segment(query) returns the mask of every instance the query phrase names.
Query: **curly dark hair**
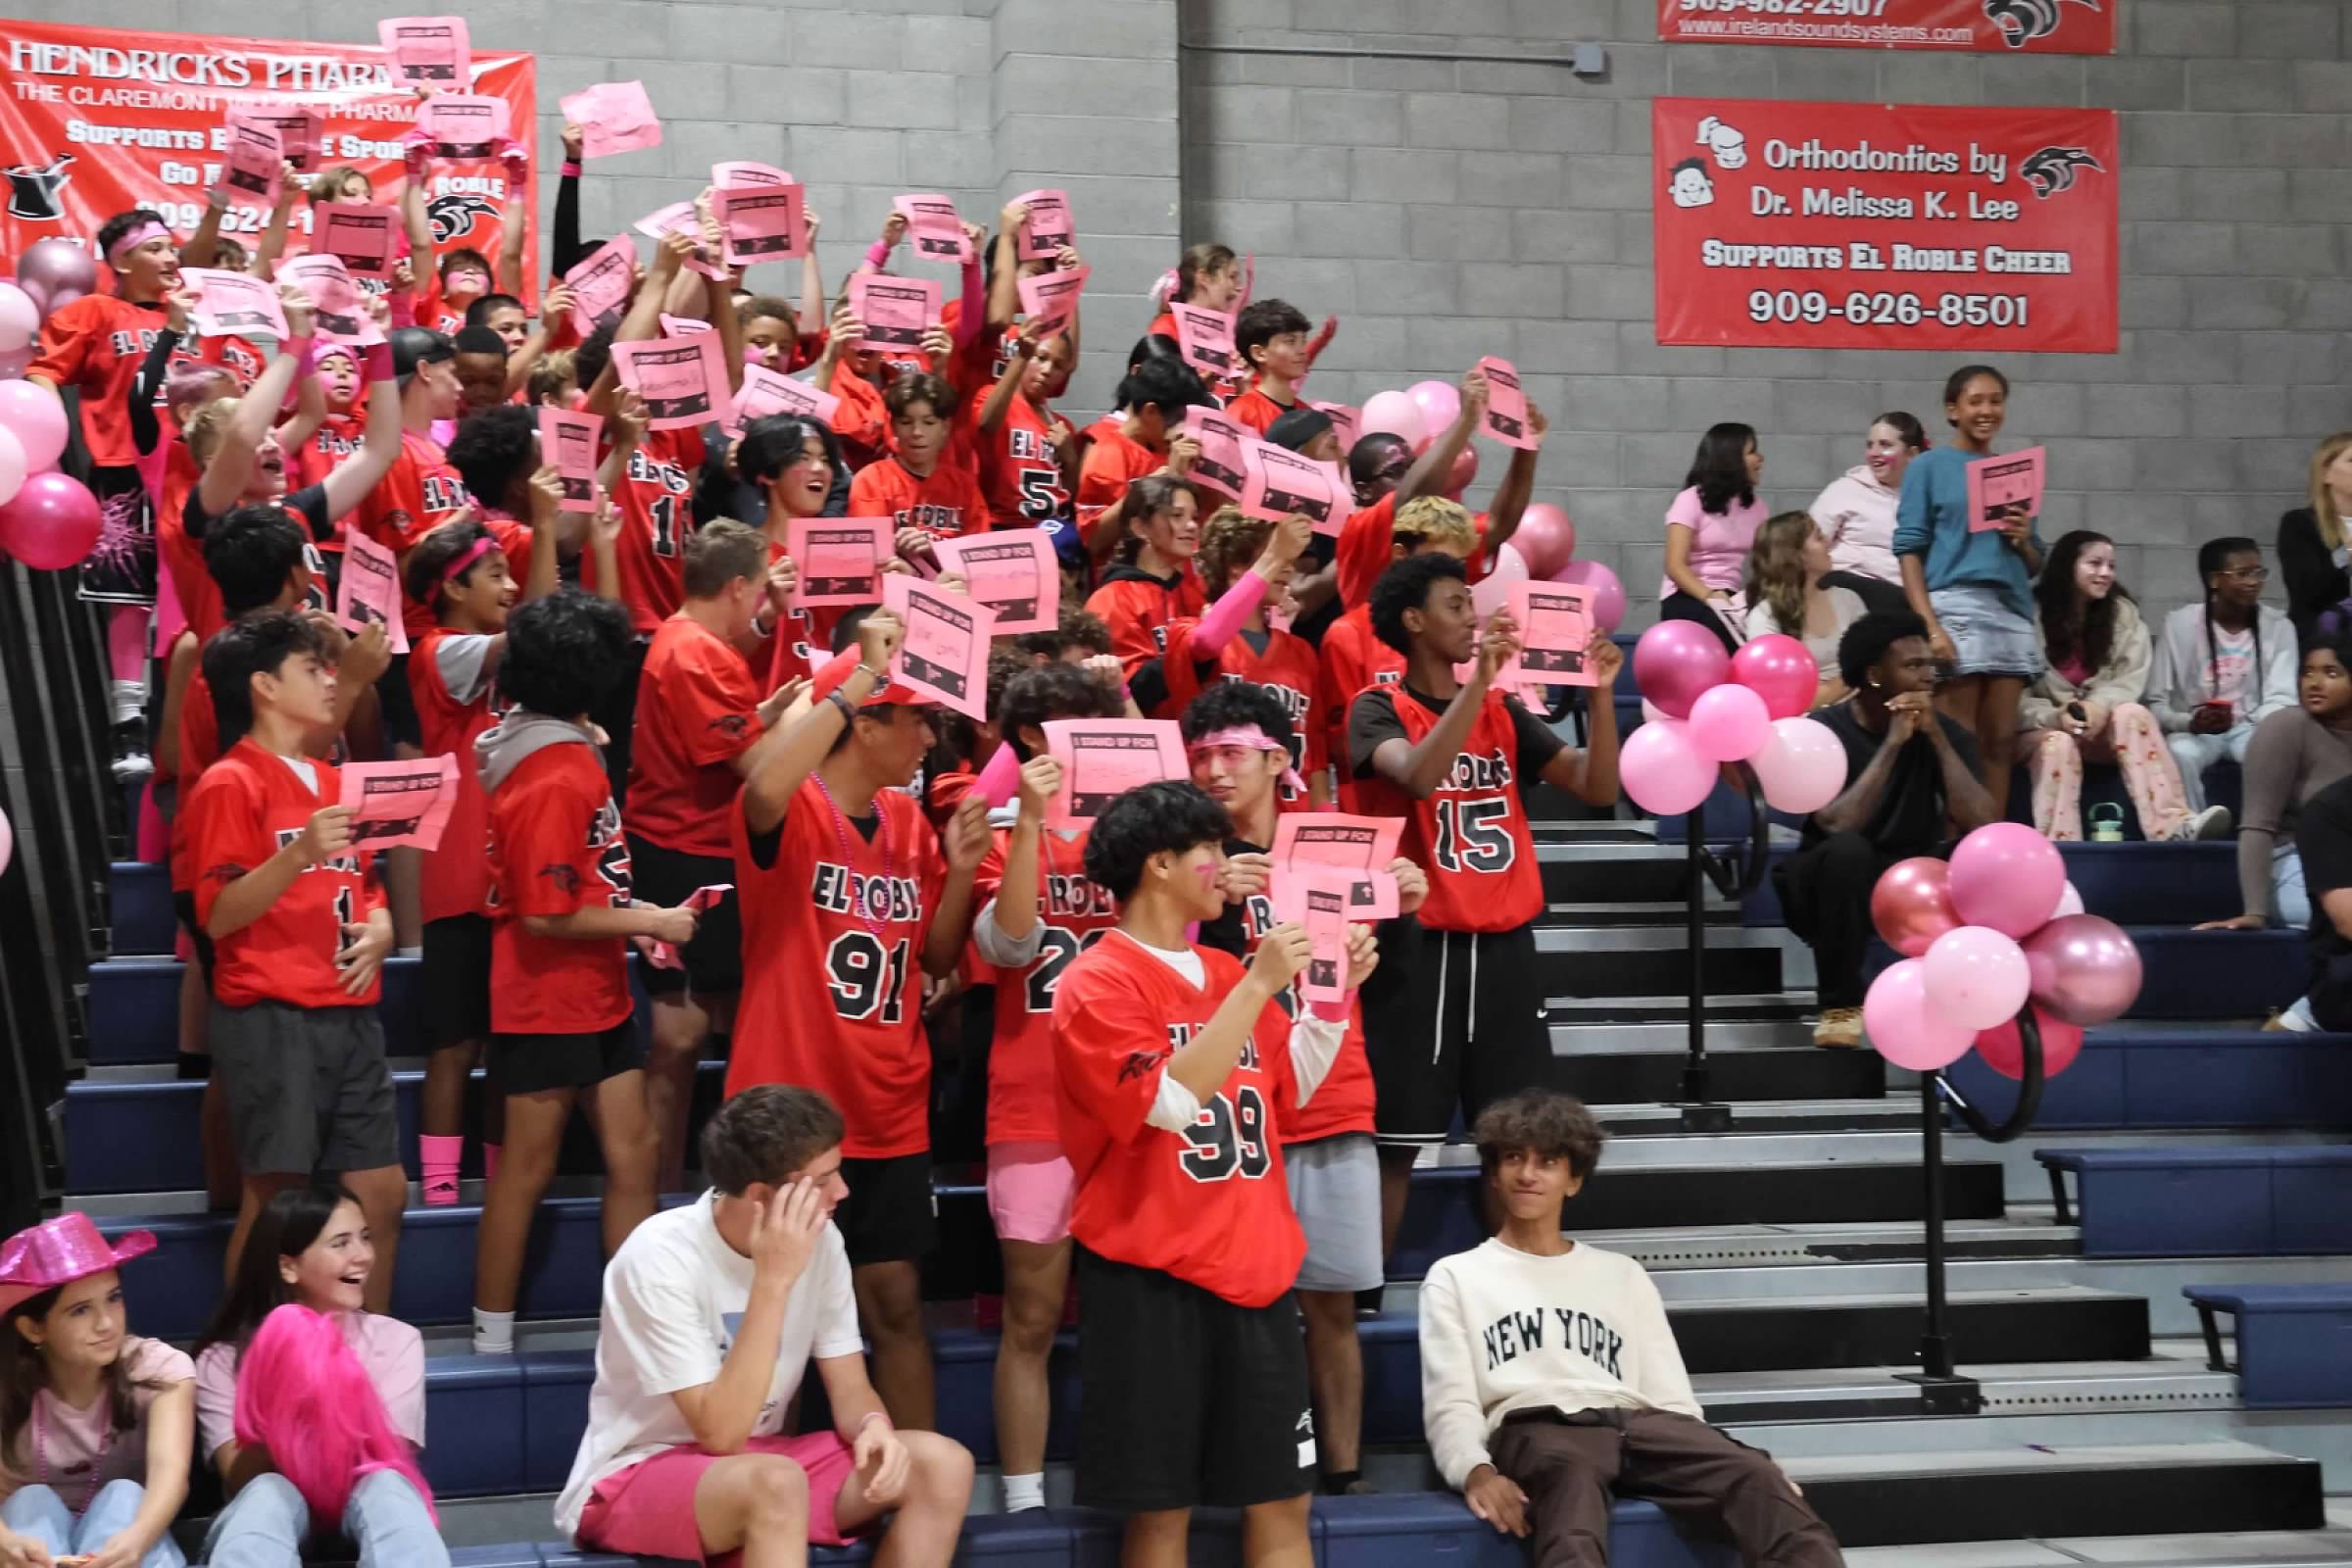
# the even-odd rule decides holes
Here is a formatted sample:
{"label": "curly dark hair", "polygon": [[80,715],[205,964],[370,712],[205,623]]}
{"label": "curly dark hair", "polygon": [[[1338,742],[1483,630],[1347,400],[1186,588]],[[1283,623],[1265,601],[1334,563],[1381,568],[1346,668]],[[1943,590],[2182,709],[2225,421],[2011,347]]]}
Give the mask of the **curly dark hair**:
{"label": "curly dark hair", "polygon": [[485,505],[519,510],[509,505],[539,466],[537,409],[502,403],[466,415],[447,447],[447,459],[472,495]]}
{"label": "curly dark hair", "polygon": [[1907,638],[1924,638],[1928,635],[1924,620],[1914,612],[1907,610],[1896,612],[1879,612],[1863,615],[1846,628],[1838,643],[1838,660],[1840,677],[1849,688],[1858,691],[1868,685],[1868,672],[1885,658],[1893,642]]}
{"label": "curly dark hair", "polygon": [[519,607],[509,616],[505,646],[496,676],[499,689],[512,703],[538,713],[564,719],[576,718],[594,709],[623,672],[632,631],[627,612],[617,603],[567,585],[550,596]]}
{"label": "curly dark hair", "polygon": [[1370,600],[1371,625],[1378,640],[1401,655],[1410,655],[1411,636],[1401,617],[1407,611],[1425,609],[1431,591],[1440,580],[1468,581],[1465,564],[1445,552],[1429,552],[1407,557],[1389,565],[1375,585]]}
{"label": "curly dark hair", "polygon": [[1034,754],[1020,739],[1022,729],[1056,719],[1113,718],[1125,710],[1119,693],[1081,666],[1058,662],[1023,669],[1006,684],[997,710],[1000,736],[1025,761]]}
{"label": "curly dark hair", "polygon": [[1250,680],[1220,681],[1202,690],[1186,709],[1180,719],[1182,735],[1188,747],[1198,743],[1201,736],[1231,727],[1256,727],[1288,751],[1294,739],[1294,725],[1285,706],[1265,688]]}
{"label": "curly dark hair", "polygon": [[1085,875],[1123,904],[1136,893],[1150,856],[1165,852],[1186,853],[1205,843],[1222,844],[1231,834],[1231,820],[1222,807],[1189,781],[1156,781],[1119,795],[1092,827],[1084,857]]}
{"label": "curly dark hair", "polygon": [[2119,580],[2105,597],[2087,603],[2078,622],[2075,611],[2075,572],[2081,555],[2091,546],[2114,543],[2108,536],[2091,530],[2073,530],[2060,537],[2051,547],[2034,586],[2037,615],[2049,663],[2057,665],[2078,657],[2092,672],[2104,668],[2112,656],[2119,602],[2130,602],[2132,597]]}
{"label": "curly dark hair", "polygon": [[754,1085],[726,1101],[704,1127],[699,1144],[704,1173],[719,1193],[738,1198],[755,1184],[775,1186],[843,1140],[846,1126],[839,1109],[816,1090],[782,1084]]}
{"label": "curly dark hair", "polygon": [[1572,1175],[1581,1181],[1590,1176],[1596,1165],[1606,1135],[1600,1124],[1582,1102],[1562,1092],[1545,1089],[1530,1089],[1489,1104],[1477,1117],[1471,1133],[1485,1171],[1492,1178],[1503,1154],[1526,1150],[1544,1156],[1568,1158]]}

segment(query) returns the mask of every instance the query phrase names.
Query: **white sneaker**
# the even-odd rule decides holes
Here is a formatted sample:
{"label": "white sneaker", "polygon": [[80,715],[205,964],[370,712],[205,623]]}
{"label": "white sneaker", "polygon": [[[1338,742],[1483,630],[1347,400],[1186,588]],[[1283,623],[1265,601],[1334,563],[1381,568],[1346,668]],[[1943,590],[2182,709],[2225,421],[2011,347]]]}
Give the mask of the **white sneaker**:
{"label": "white sneaker", "polygon": [[154,771],[152,760],[145,752],[133,750],[114,759],[110,764],[111,773],[118,784],[126,785],[135,781],[150,778]]}
{"label": "white sneaker", "polygon": [[2174,837],[2175,842],[2208,841],[2228,837],[2233,828],[2232,813],[2227,806],[2217,805],[2209,807],[2185,819],[2176,831]]}

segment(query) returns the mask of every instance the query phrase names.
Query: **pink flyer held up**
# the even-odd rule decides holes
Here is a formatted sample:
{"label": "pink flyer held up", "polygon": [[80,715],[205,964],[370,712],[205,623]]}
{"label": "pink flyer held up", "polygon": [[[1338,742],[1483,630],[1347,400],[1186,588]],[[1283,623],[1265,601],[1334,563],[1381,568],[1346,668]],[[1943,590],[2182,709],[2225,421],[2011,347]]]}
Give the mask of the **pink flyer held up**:
{"label": "pink flyer held up", "polygon": [[1588,655],[1593,632],[1590,589],[1576,585],[1519,580],[1509,584],[1509,609],[1520,629],[1521,650],[1517,662],[1517,678],[1527,684],[1596,687],[1598,674],[1590,666]]}
{"label": "pink flyer held up", "polygon": [[1346,873],[1322,866],[1276,871],[1268,891],[1278,924],[1302,924],[1311,943],[1308,963],[1297,979],[1300,996],[1308,1003],[1345,1004],[1349,994],[1347,983],[1349,967],[1348,945],[1350,924],[1358,923],[1361,916],[1350,911],[1352,882]]}
{"label": "pink flyer held up", "polygon": [[1054,630],[1058,623],[1061,579],[1052,540],[1043,529],[1014,529],[937,540],[932,547],[943,570],[962,573],[971,598],[996,613],[995,636],[1014,635]]}
{"label": "pink flyer held up", "polygon": [[791,518],[788,529],[787,551],[799,570],[791,605],[796,609],[877,604],[883,599],[881,564],[895,555],[894,521],[890,518]]}
{"label": "pink flyer held up", "polygon": [[391,653],[409,653],[397,560],[391,551],[356,529],[346,534],[343,569],[339,581],[334,615],[336,624],[349,632],[363,632],[370,622],[386,625]]}
{"label": "pink flyer held up", "polygon": [[1343,458],[1349,453],[1362,433],[1360,408],[1337,403],[1319,403],[1309,401],[1308,406],[1322,412],[1332,419],[1334,435]]}
{"label": "pink flyer held up", "polygon": [[731,405],[732,393],[720,338],[714,332],[696,336],[614,343],[611,354],[618,378],[644,401],[653,430],[696,428],[718,419]]}
{"label": "pink flyer held up", "polygon": [[[682,906],[703,914],[717,906],[734,888],[734,883],[704,885],[688,895]],[[652,942],[646,956],[654,967],[675,970],[682,969],[684,964],[679,949],[673,944],[657,940]]]}
{"label": "pink flyer held up", "polygon": [[742,382],[732,404],[730,421],[723,427],[730,438],[739,438],[745,425],[754,419],[778,415],[812,417],[831,426],[839,408],[838,398],[808,382],[789,377],[762,366],[746,365]]}
{"label": "pink flyer held up", "polygon": [[1485,432],[1506,445],[1523,450],[1536,450],[1542,443],[1529,421],[1527,404],[1516,369],[1508,361],[1487,356],[1478,363],[1477,368],[1485,374],[1489,387],[1489,400],[1484,421]]}
{"label": "pink flyer held up", "polygon": [[235,106],[228,112],[231,125],[244,122],[270,127],[279,138],[283,157],[300,174],[316,173],[322,166],[321,145],[324,118],[318,110],[282,101]]}
{"label": "pink flyer held up", "polygon": [[941,194],[904,194],[895,199],[894,208],[907,221],[907,241],[918,259],[959,266],[975,259],[971,242],[951,199]]}
{"label": "pink flyer held up", "polygon": [[1349,917],[1356,920],[1390,919],[1399,913],[1397,880],[1387,868],[1396,858],[1403,824],[1401,818],[1382,818],[1325,811],[1279,814],[1270,855],[1278,873],[1321,868],[1346,873]]}
{"label": "pink flyer held up", "polygon": [[731,267],[797,258],[807,251],[807,236],[803,213],[804,187],[795,183],[770,186],[740,186],[717,189],[713,208],[724,237],[724,261]]}
{"label": "pink flyer held up", "polygon": [[1027,207],[1027,217],[1016,239],[1017,258],[1024,261],[1050,259],[1074,242],[1074,224],[1067,196],[1060,189],[1038,189],[1016,198],[1016,204]]}
{"label": "pink flyer held up", "polygon": [[398,209],[384,205],[324,203],[316,208],[314,250],[337,257],[354,277],[381,280],[389,278],[392,260],[404,236]]}
{"label": "pink flyer held up", "polygon": [[1352,503],[1351,493],[1336,466],[1315,462],[1290,450],[1261,441],[1246,439],[1243,450],[1246,483],[1238,499],[1242,510],[1250,516],[1277,520],[1295,514],[1308,516],[1316,533],[1337,535],[1344,526]]}
{"label": "pink flyer held up", "polygon": [[1054,719],[1044,725],[1050,755],[1062,764],[1062,790],[1048,808],[1048,827],[1078,828],[1098,818],[1119,795],[1151,782],[1189,779],[1190,771],[1178,723],[1168,720]]}
{"label": "pink flyer held up", "polygon": [[1238,374],[1238,358],[1233,340],[1234,318],[1231,315],[1171,301],[1167,307],[1175,321],[1182,356],[1207,379],[1229,379]]}
{"label": "pink flyer held up", "polygon": [[1193,437],[1200,449],[1189,475],[1193,482],[1206,485],[1239,502],[1247,483],[1245,444],[1255,439],[1255,432],[1218,410],[1198,406],[1186,409],[1181,432]]}
{"label": "pink flyer held up", "polygon": [[1983,458],[1969,463],[1966,468],[1970,532],[1996,530],[2003,526],[2012,509],[2022,505],[2028,516],[2036,516],[2041,509],[2046,477],[2046,448],[2036,447],[2016,453]]}
{"label": "pink flyer held up", "polygon": [[734,187],[774,187],[798,183],[789,172],[751,160],[715,163],[711,168],[710,185],[715,189]]}
{"label": "pink flyer held up", "polygon": [[606,242],[564,275],[564,285],[573,292],[572,323],[583,340],[608,323],[617,323],[622,318],[635,287],[636,251],[626,237],[616,237]]}
{"label": "pink flyer held up", "polygon": [[662,125],[641,80],[596,84],[559,100],[565,119],[582,128],[582,158],[599,158],[662,145]]}
{"label": "pink flyer held up", "polygon": [[379,44],[393,55],[394,79],[407,86],[428,86],[437,89],[462,89],[471,83],[468,26],[462,16],[383,19],[378,22]]}
{"label": "pink flyer held up", "polygon": [[1082,266],[1074,269],[1058,269],[1019,279],[1017,290],[1024,317],[1037,323],[1040,339],[1065,328],[1077,317],[1080,297],[1092,269]]}
{"label": "pink flyer held up", "polygon": [[225,127],[226,147],[217,190],[230,194],[231,199],[240,194],[261,200],[266,207],[271,203],[280,181],[285,147],[275,127],[267,122],[232,116]]}
{"label": "pink flyer held up", "polygon": [[556,466],[564,491],[559,511],[593,514],[598,506],[597,458],[599,436],[604,420],[598,416],[544,406],[539,409],[540,459]]}
{"label": "pink flyer held up", "polygon": [[277,269],[277,279],[300,288],[313,304],[316,334],[324,341],[358,348],[385,341],[384,334],[368,308],[368,299],[339,259],[330,254],[314,253],[281,261]]}
{"label": "pink flyer held up", "polygon": [[926,328],[940,321],[941,290],[938,280],[902,278],[878,273],[856,273],[849,280],[848,298],[852,311],[864,322],[864,333],[854,346],[858,349],[919,350]]}
{"label": "pink flyer held up", "polygon": [[658,210],[637,221],[633,226],[640,232],[659,239],[672,232],[684,233],[696,242],[696,249],[686,264],[688,268],[707,277],[725,278],[726,270],[709,251],[703,240],[704,231],[700,216],[692,202],[678,202]]}
{"label": "pink flyer held up", "polygon": [[456,160],[479,160],[493,157],[500,142],[508,137],[510,129],[510,106],[504,97],[464,93],[442,93],[424,101],[416,122],[432,139],[435,157]]}
{"label": "pink flyer held up", "polygon": [[250,273],[208,269],[182,268],[180,274],[182,285],[199,293],[191,320],[199,336],[234,336],[265,337],[283,343],[289,332],[274,286]]}
{"label": "pink flyer held up", "polygon": [[969,596],[945,591],[902,573],[884,576],[884,604],[902,616],[906,632],[893,663],[892,675],[914,691],[976,720],[986,720],[989,643],[996,630],[995,612]]}
{"label": "pink flyer held up", "polygon": [[346,762],[339,770],[341,792],[339,804],[352,811],[352,848],[375,851],[411,846],[429,852],[437,849],[456,803],[459,786],[459,765],[455,755],[445,754],[436,758],[373,762]]}

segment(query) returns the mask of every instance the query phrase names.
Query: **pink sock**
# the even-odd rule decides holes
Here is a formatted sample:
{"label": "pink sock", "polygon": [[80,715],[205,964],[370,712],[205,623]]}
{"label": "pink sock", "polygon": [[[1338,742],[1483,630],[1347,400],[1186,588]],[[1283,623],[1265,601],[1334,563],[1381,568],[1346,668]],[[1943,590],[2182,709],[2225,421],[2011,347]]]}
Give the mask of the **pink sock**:
{"label": "pink sock", "polygon": [[418,1140],[424,1202],[434,1206],[454,1204],[459,1197],[458,1173],[463,1152],[463,1138],[420,1135]]}
{"label": "pink sock", "polygon": [[109,617],[109,643],[111,670],[115,680],[144,683],[146,678],[147,640],[153,611],[145,605],[123,605],[115,608]]}
{"label": "pink sock", "polygon": [[503,1145],[485,1143],[482,1147],[485,1180],[496,1180]]}

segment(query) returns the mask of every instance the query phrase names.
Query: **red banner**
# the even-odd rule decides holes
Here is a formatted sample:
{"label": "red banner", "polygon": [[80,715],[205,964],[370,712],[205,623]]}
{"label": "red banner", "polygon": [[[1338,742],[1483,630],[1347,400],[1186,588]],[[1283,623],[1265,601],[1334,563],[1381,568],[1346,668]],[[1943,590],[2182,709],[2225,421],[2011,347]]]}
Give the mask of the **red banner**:
{"label": "red banner", "polygon": [[2116,9],[2122,0],[1659,0],[1659,36],[1663,41],[1967,51],[2111,54],[2117,49]]}
{"label": "red banner", "polygon": [[1657,341],[1672,344],[2113,353],[2118,341],[2118,142],[2116,115],[2106,110],[1928,107],[1660,98],[1653,103]]}
{"label": "red banner", "polygon": [[[0,65],[0,146],[8,150],[9,200],[0,220],[0,259],[12,259],[36,240],[61,235],[86,244],[109,216],[141,204],[159,210],[183,236],[196,226],[227,153],[226,122],[231,109],[308,109],[321,117],[322,141],[310,169],[349,163],[370,175],[380,201],[392,202],[403,173],[401,139],[416,121],[417,100],[391,80],[388,54],[378,47],[139,31],[11,21]],[[509,192],[504,168],[486,161],[434,163],[427,199],[438,249],[469,247],[495,259]],[[534,57],[529,54],[474,52],[475,92],[505,98],[515,138],[532,151],[536,126]],[[233,200],[220,228],[252,248],[270,216],[263,197]],[[305,252],[313,216],[306,200],[292,211],[289,252]],[[538,236],[532,233],[525,252],[525,280],[536,279]]]}

